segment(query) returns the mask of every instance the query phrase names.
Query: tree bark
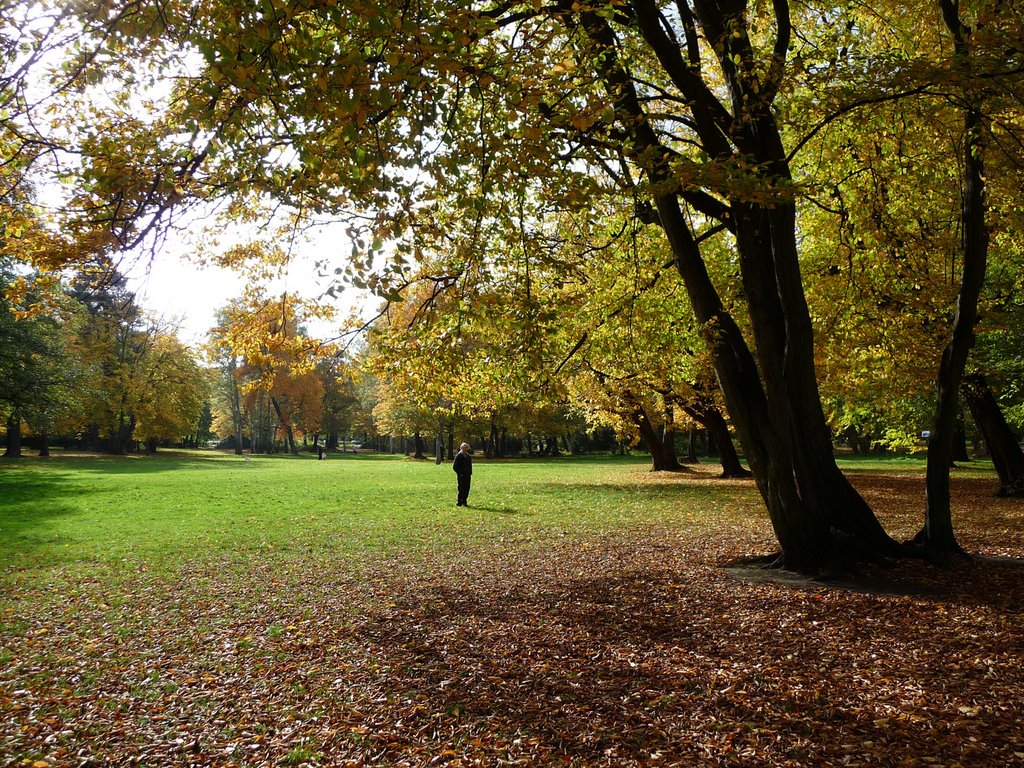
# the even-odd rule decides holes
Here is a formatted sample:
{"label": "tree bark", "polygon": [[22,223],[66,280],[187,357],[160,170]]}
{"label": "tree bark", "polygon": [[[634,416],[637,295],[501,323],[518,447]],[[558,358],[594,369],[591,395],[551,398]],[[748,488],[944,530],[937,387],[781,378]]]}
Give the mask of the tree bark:
{"label": "tree bark", "polygon": [[4,454],[4,458],[22,458],[21,437],[21,417],[16,409],[7,419],[6,449]]}
{"label": "tree bark", "polygon": [[[958,395],[969,352],[974,342],[973,328],[976,320],[978,302],[986,270],[988,235],[985,223],[985,201],[983,119],[977,105],[971,104],[964,109],[964,192],[962,202],[962,252],[963,264],[952,337],[942,354],[937,381],[936,413],[928,447],[925,524],[917,539],[932,557],[942,560],[962,551],[954,535],[951,512],[949,477],[958,408]],[[956,59],[964,67],[968,65],[967,32],[960,21],[955,3],[950,0],[939,0],[946,24],[954,38]]]}
{"label": "tree bark", "polygon": [[498,450],[498,430],[496,422],[493,415],[492,415],[490,423],[489,437],[485,444],[485,454],[486,458],[493,458],[499,455]]}
{"label": "tree bark", "polygon": [[957,462],[970,462],[970,456],[967,447],[967,441],[966,430],[962,410],[958,408],[955,425],[951,458],[951,467],[955,467]]}
{"label": "tree bark", "polygon": [[695,400],[688,402],[680,402],[680,407],[693,419],[704,427],[708,431],[709,440],[718,446],[718,454],[723,471],[722,478],[732,478],[751,477],[751,472],[743,467],[730,434],[726,420],[721,411],[711,401]]}
{"label": "tree bark", "polygon": [[298,455],[299,452],[297,448],[294,436],[294,431],[290,420],[286,421],[283,416],[282,410],[276,397],[271,397],[271,402],[278,419],[279,424],[284,425],[288,450],[291,455]]}
{"label": "tree bark", "polygon": [[870,436],[860,434],[856,427],[851,426],[846,428],[843,435],[855,454],[866,454],[870,453],[871,447],[871,440]]}
{"label": "tree bark", "polygon": [[998,404],[983,375],[975,374],[966,377],[961,388],[975,423],[982,434],[998,475],[1000,487],[997,495],[1017,497],[1024,496],[1024,454],[1016,436],[1008,425]]}
{"label": "tree bark", "polygon": [[120,455],[127,454],[131,446],[135,423],[134,416],[126,413],[122,407],[118,415],[114,432],[111,436],[111,442],[110,449],[112,453]]}
{"label": "tree bark", "polygon": [[634,402],[631,417],[638,430],[643,441],[652,457],[652,471],[675,471],[683,468],[677,461],[673,464],[666,452],[664,444],[650,420],[645,408],[641,405]]}
{"label": "tree bark", "polygon": [[444,433],[444,422],[443,417],[439,420],[438,430],[435,439],[435,463],[440,464],[444,462],[445,458]]}
{"label": "tree bark", "polygon": [[236,359],[232,357],[230,373],[230,404],[233,429],[235,437],[235,443],[234,455],[242,455],[244,452],[244,438],[243,431],[244,421],[241,394],[235,372],[237,365]]}
{"label": "tree bark", "polygon": [[676,452],[675,443],[675,434],[673,414],[673,410],[670,404],[666,404],[664,411],[664,421],[662,431],[660,438],[664,458],[668,469],[675,471],[680,470],[684,468],[680,461]]}
{"label": "tree bark", "polygon": [[697,451],[697,428],[692,426],[688,429],[687,442],[687,453],[685,458],[683,459],[683,463],[691,464],[695,464],[699,463]]}
{"label": "tree bark", "polygon": [[[601,16],[583,12],[584,27],[595,44],[598,64],[621,124],[629,127],[633,156],[647,171],[657,212],[709,350],[730,413],[782,550],[785,566],[811,573],[864,556],[902,552],[836,465],[816,383],[812,328],[799,271],[794,200],[777,192],[769,203],[755,202],[745,195],[728,199],[728,210],[716,211],[716,200],[679,189],[671,158],[647,117],[632,81],[618,59],[615,36]],[[657,4],[651,0],[638,0],[632,6],[639,30],[690,103],[694,124],[707,154],[724,159],[742,155],[767,189],[788,190],[792,184],[787,155],[771,107],[773,89],[752,92],[753,52],[745,27],[744,4],[695,0],[693,5],[702,30],[718,56],[732,102],[730,112],[701,77],[680,55],[678,43],[668,35]],[[680,198],[715,214],[733,233],[757,352],[756,360],[710,278]],[[775,67],[785,57],[791,32],[787,3],[776,2]]]}

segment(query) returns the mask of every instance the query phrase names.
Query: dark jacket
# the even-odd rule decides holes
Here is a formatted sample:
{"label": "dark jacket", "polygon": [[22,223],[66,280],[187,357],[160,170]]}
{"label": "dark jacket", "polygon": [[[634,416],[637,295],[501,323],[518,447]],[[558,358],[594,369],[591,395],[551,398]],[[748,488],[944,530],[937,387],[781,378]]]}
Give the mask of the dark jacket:
{"label": "dark jacket", "polygon": [[460,475],[472,475],[472,458],[468,453],[464,453],[460,451],[456,455],[452,466],[454,471]]}

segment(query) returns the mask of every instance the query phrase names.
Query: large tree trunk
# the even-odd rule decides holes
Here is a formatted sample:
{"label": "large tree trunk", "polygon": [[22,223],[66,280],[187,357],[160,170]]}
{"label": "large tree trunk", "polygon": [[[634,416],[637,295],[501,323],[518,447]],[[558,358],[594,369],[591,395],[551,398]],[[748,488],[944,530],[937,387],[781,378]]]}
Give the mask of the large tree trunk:
{"label": "large tree trunk", "polygon": [[710,399],[699,398],[691,401],[678,400],[679,406],[693,419],[707,430],[710,440],[717,445],[720,462],[723,470],[722,478],[734,478],[751,477],[751,472],[742,466],[724,416]]}
{"label": "large tree trunk", "polygon": [[123,412],[119,415],[115,432],[112,436],[111,443],[111,452],[120,455],[127,454],[133,447],[133,439],[136,420],[134,415],[127,415]]}
{"label": "large tree trunk", "polygon": [[666,453],[664,444],[650,420],[645,408],[641,405],[634,402],[631,418],[636,426],[644,443],[652,457],[652,471],[670,471],[682,469],[676,460],[673,465]]}
{"label": "large tree trunk", "polygon": [[424,446],[422,438],[419,431],[414,432],[414,453],[413,458],[417,459],[421,459],[425,458],[424,453]]}
{"label": "large tree trunk", "polygon": [[7,419],[6,449],[4,454],[4,458],[21,458],[22,454],[21,441],[21,417],[16,409]]}
{"label": "large tree trunk", "polygon": [[660,440],[664,457],[667,465],[670,470],[681,470],[683,467],[678,458],[675,447],[675,440],[674,417],[672,406],[667,400],[664,412],[664,421]]}
{"label": "large tree trunk", "polygon": [[122,404],[121,409],[118,414],[113,432],[110,437],[110,451],[115,454],[124,454],[128,452],[129,447],[134,429],[133,420],[127,415]]}
{"label": "large tree trunk", "polygon": [[999,406],[984,377],[978,373],[966,377],[961,388],[973,418],[984,439],[999,478],[999,496],[1024,496],[1024,455],[1017,438],[1007,423]]}
{"label": "large tree trunk", "polygon": [[[680,188],[671,157],[648,120],[632,82],[618,58],[615,37],[606,21],[593,12],[582,12],[583,25],[598,50],[598,64],[621,124],[630,132],[632,156],[649,174],[656,209],[711,355],[726,404],[767,509],[787,567],[811,573],[858,557],[901,551],[835,464],[829,431],[820,402],[814,366],[812,327],[799,272],[794,201],[780,193],[793,187],[787,157],[771,107],[772,89],[759,93],[752,88],[757,70],[744,20],[745,4],[694,0],[698,24],[718,56],[732,102],[730,112],[702,78],[681,57],[679,44],[668,35],[658,5],[652,0],[638,0],[632,6],[639,30],[688,100],[703,148],[713,158],[743,157],[765,188],[774,190],[770,203],[753,202],[748,194],[729,199],[725,211],[715,198]],[[720,220],[733,233],[757,351],[756,362],[737,324],[727,311],[707,270],[688,217],[680,207],[681,198]],[[775,69],[788,49],[791,31],[786,2],[776,2]],[[693,33],[691,51],[699,44]]]}
{"label": "large tree trunk", "polygon": [[870,452],[871,448],[871,440],[870,436],[860,434],[856,427],[851,426],[846,428],[843,434],[852,450],[856,454],[866,454]]}

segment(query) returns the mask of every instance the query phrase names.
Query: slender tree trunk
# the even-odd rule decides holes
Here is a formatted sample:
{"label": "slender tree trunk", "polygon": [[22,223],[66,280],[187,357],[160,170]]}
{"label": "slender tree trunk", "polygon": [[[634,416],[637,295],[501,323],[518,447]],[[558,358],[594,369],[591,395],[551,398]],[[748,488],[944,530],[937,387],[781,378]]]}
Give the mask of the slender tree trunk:
{"label": "slender tree trunk", "polygon": [[998,495],[1015,497],[1024,496],[1024,454],[1016,436],[1010,428],[984,376],[977,374],[966,376],[962,389],[974,421],[984,437],[985,443],[998,475],[1000,485]]}
{"label": "slender tree trunk", "polygon": [[288,451],[292,455],[298,455],[299,452],[295,441],[293,428],[290,420],[286,421],[282,413],[282,410],[276,397],[271,397],[270,399],[278,419],[279,424],[283,426],[285,430]]}
{"label": "slender tree trunk", "polygon": [[435,440],[435,463],[440,464],[444,462],[445,458],[444,433],[444,420],[442,416],[439,421],[439,422]]}
{"label": "slender tree trunk", "polygon": [[16,409],[7,419],[6,449],[4,454],[4,458],[22,458],[21,435],[21,418],[19,413]]}
{"label": "slender tree trunk", "polygon": [[[925,524],[917,538],[934,558],[944,559],[961,551],[953,532],[949,483],[949,469],[952,459],[959,390],[970,349],[973,345],[977,306],[986,270],[988,235],[985,223],[985,204],[983,120],[977,105],[971,104],[964,111],[964,191],[962,203],[962,250],[963,264],[952,338],[943,352],[937,382],[936,416],[928,445]],[[962,26],[954,0],[939,0],[946,24],[954,38],[957,62],[966,69],[970,64],[966,36],[969,32]]]}
{"label": "slender tree trunk", "polygon": [[490,424],[489,439],[485,444],[485,456],[488,458],[492,458],[499,455],[498,448],[498,430],[496,422],[493,416],[492,416]]}
{"label": "slender tree trunk", "polygon": [[413,458],[417,459],[421,459],[425,458],[424,453],[424,445],[419,431],[417,430],[414,434],[414,453]]}
{"label": "slender tree trunk", "polygon": [[692,426],[688,429],[687,440],[687,448],[686,455],[682,462],[686,464],[695,464],[699,463],[697,451],[697,428]]}
{"label": "slender tree trunk", "polygon": [[244,421],[240,403],[232,402],[232,420],[235,438],[235,442],[234,455],[242,455],[244,452],[244,438],[243,427]]}
{"label": "slender tree trunk", "polygon": [[714,440],[719,449],[719,460],[722,467],[722,478],[743,478],[751,476],[751,472],[743,466],[729,432],[727,423],[722,413],[717,408],[713,408],[707,414],[705,425],[709,432],[714,435]]}
{"label": "slender tree trunk", "polygon": [[48,432],[41,432],[39,436],[40,441],[39,458],[50,458],[49,437]]}
{"label": "slender tree trunk", "polygon": [[684,403],[680,402],[680,407],[692,418],[703,426],[708,433],[709,447],[713,443],[718,447],[717,453],[723,470],[722,478],[734,478],[751,477],[751,472],[742,466],[724,416],[719,409],[709,402],[696,402]]}

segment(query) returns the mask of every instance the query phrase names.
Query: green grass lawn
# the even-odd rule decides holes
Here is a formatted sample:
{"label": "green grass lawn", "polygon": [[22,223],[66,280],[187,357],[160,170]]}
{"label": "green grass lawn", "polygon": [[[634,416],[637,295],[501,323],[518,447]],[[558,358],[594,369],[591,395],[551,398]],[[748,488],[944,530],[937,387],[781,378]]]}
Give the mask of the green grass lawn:
{"label": "green grass lawn", "polygon": [[[65,573],[98,565],[108,570],[147,568],[163,573],[195,560],[244,560],[256,555],[289,559],[362,556],[368,551],[382,553],[467,545],[500,536],[593,535],[594,531],[655,524],[712,530],[743,521],[763,528],[767,521],[751,481],[715,482],[716,465],[705,462],[695,473],[651,474],[647,458],[600,456],[546,460],[476,461],[471,507],[455,508],[455,478],[447,462],[441,465],[398,456],[334,455],[322,462],[309,455],[243,457],[208,451],[180,451],[133,457],[73,456],[0,463],[0,572],[41,579],[56,568]],[[852,476],[880,471],[919,476],[926,470],[924,456],[843,457],[840,462]],[[974,461],[961,476],[993,477],[990,463]]]}
{"label": "green grass lawn", "polygon": [[759,514],[748,483],[684,483],[685,475],[651,476],[645,458],[595,457],[545,461],[487,461],[477,457],[470,508],[455,507],[455,477],[449,465],[390,456],[334,455],[322,462],[310,456],[258,456],[250,458],[200,451],[161,453],[154,456],[61,458],[0,463],[0,572],[41,575],[55,568],[66,570],[93,565],[131,570],[142,566],[163,572],[195,559],[245,559],[255,555],[291,558],[360,556],[368,550],[383,552],[463,545],[503,535],[567,534],[655,522],[708,525],[718,514]]}

